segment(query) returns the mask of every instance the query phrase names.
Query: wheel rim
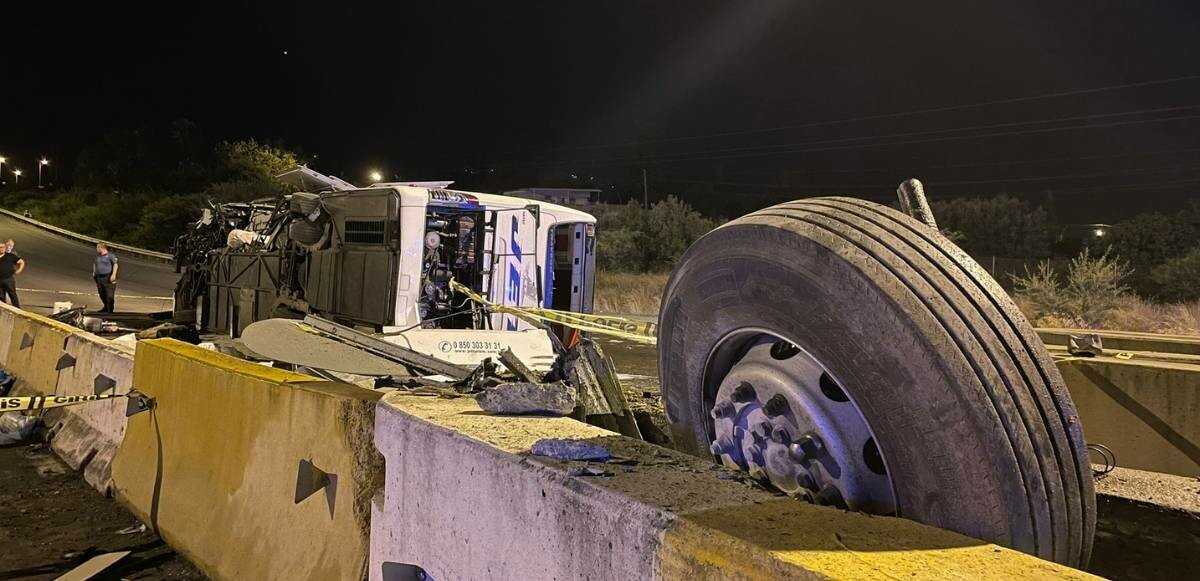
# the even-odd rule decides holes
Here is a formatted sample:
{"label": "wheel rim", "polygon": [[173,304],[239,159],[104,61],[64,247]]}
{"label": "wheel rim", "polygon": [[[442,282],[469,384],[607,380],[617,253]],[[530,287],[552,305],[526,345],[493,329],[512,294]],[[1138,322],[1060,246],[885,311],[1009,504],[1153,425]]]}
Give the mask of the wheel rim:
{"label": "wheel rim", "polygon": [[743,329],[727,335],[710,354],[706,385],[715,387],[715,398],[709,402],[711,452],[724,466],[748,472],[752,477],[795,497],[821,504],[876,514],[898,514],[894,488],[887,465],[868,423],[851,396],[821,362],[791,341],[767,330]]}

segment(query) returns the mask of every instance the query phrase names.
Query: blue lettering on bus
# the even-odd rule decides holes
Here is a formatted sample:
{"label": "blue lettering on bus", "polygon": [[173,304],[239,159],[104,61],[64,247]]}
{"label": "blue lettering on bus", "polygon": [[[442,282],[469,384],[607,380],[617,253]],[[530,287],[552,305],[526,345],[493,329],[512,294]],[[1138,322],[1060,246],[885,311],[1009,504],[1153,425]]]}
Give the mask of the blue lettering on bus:
{"label": "blue lettering on bus", "polygon": [[[514,215],[511,222],[510,247],[510,252],[508,274],[508,279],[506,283],[506,304],[513,306],[520,306],[521,266],[522,257],[521,248],[517,240],[519,229],[518,218]],[[518,323],[516,317],[510,315],[505,322],[505,330],[517,330]]]}

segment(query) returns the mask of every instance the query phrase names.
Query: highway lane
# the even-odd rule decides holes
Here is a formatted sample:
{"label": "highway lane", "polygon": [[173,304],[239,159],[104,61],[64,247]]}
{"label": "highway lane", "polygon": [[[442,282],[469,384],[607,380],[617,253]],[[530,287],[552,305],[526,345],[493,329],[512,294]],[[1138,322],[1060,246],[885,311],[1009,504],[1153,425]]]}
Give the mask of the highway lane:
{"label": "highway lane", "polygon": [[[0,240],[14,238],[17,254],[26,261],[26,270],[17,277],[18,294],[25,309],[48,314],[56,301],[70,301],[76,306],[86,306],[90,310],[97,310],[102,306],[91,273],[95,255],[94,247],[54,234],[5,215],[0,215]],[[117,288],[116,310],[120,312],[148,312],[169,310],[173,303],[171,297],[177,278],[173,266],[117,254],[120,264]]]}

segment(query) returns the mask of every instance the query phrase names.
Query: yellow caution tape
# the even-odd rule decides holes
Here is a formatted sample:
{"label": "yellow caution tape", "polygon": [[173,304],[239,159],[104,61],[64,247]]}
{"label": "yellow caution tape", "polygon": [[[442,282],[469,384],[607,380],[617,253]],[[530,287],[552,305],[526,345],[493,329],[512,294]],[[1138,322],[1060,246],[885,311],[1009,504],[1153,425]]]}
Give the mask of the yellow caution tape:
{"label": "yellow caution tape", "polygon": [[636,321],[624,318],[529,307],[516,307],[492,303],[457,281],[451,280],[450,284],[453,289],[464,294],[474,301],[495,312],[511,314],[530,320],[554,323],[588,332],[616,337],[644,344],[655,345],[657,341],[656,334],[657,326],[655,322]]}
{"label": "yellow caution tape", "polygon": [[38,410],[68,406],[116,398],[124,398],[126,394],[105,394],[103,395],[56,396],[46,396],[0,397],[0,411],[15,411]]}

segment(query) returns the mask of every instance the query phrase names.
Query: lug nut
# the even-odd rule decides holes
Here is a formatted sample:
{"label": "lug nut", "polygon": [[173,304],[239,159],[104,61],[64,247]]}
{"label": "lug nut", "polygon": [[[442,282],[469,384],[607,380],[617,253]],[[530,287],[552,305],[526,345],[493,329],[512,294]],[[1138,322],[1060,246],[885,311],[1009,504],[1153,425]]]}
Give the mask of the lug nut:
{"label": "lug nut", "polygon": [[790,450],[795,458],[799,461],[818,459],[824,455],[826,450],[822,440],[814,434],[809,433],[802,436],[794,443],[790,445]]}
{"label": "lug nut", "polygon": [[735,412],[733,403],[727,399],[719,400],[712,411],[714,418],[721,418],[730,417]]}
{"label": "lug nut", "polygon": [[739,403],[746,403],[752,401],[756,398],[756,393],[752,385],[747,382],[742,382],[734,389],[731,395],[733,401]]}
{"label": "lug nut", "polygon": [[787,400],[782,394],[776,394],[767,401],[763,406],[763,413],[769,417],[774,417],[782,415],[788,411],[789,407]]}
{"label": "lug nut", "polygon": [[786,429],[781,426],[775,426],[771,433],[771,440],[778,444],[786,444],[789,438]]}

